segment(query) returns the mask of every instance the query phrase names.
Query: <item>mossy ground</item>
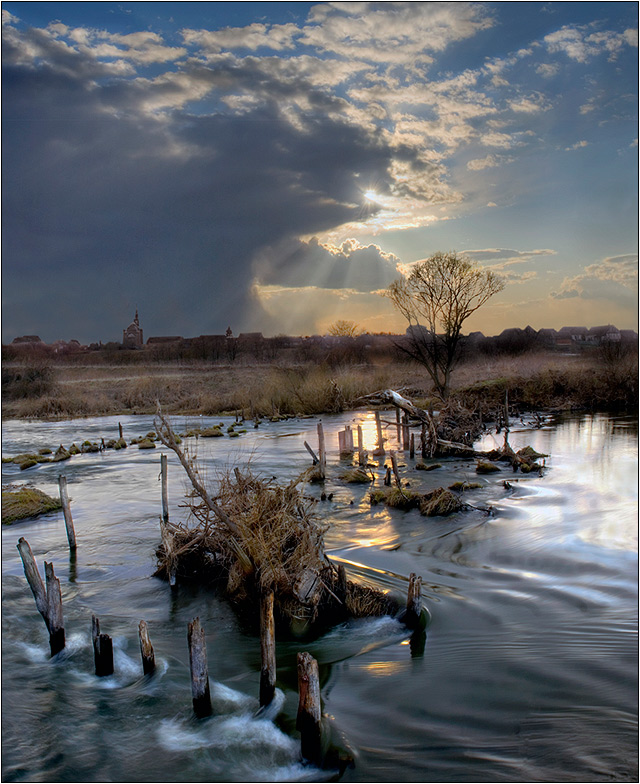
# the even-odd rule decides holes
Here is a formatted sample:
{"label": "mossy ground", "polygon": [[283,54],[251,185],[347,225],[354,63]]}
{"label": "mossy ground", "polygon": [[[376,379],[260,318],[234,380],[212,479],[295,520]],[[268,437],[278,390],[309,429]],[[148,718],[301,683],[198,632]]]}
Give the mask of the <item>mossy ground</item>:
{"label": "mossy ground", "polygon": [[2,490],[2,524],[9,524],[17,520],[29,518],[61,509],[62,507],[60,500],[52,498],[39,489],[28,487],[23,487],[17,490]]}

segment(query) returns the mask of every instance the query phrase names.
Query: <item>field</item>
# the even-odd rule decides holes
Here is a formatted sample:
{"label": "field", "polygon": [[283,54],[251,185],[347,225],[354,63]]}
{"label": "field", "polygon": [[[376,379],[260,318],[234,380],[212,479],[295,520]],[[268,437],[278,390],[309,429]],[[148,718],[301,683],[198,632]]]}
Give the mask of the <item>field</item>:
{"label": "field", "polygon": [[[152,413],[158,400],[167,413],[213,414],[241,411],[248,417],[268,417],[341,411],[357,406],[359,397],[388,387],[401,391],[426,405],[433,396],[429,377],[422,366],[386,358],[377,362],[332,364],[315,362],[289,363],[278,362],[217,364],[200,362],[145,362],[121,364],[70,364],[50,359],[3,363],[2,418],[63,418],[128,413]],[[467,406],[487,408],[500,404],[508,390],[510,402],[524,407],[596,410],[635,410],[638,404],[637,357],[636,349],[612,356],[600,351],[575,355],[552,352],[527,353],[517,356],[473,356],[453,370],[452,394]]]}

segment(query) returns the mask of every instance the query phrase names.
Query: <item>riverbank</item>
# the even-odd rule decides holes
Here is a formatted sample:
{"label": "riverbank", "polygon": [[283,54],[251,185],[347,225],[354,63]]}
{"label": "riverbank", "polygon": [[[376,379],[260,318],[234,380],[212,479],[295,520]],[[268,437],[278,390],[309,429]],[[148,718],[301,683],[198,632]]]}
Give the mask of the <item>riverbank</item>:
{"label": "riverbank", "polygon": [[[404,362],[388,362],[379,364],[332,366],[312,363],[286,366],[273,364],[229,365],[160,363],[140,365],[76,365],[54,364],[34,369],[15,363],[4,363],[2,419],[24,418],[59,419],[91,416],[153,413],[158,400],[167,413],[213,415],[243,410],[246,417],[332,413],[357,407],[359,398],[385,388],[404,389],[409,396],[427,405],[435,402],[426,370],[418,365]],[[638,404],[637,352],[608,362],[600,356],[570,355],[547,352],[519,356],[473,359],[459,365],[452,374],[452,394],[467,406],[489,410],[503,401],[507,390],[511,404],[525,408],[598,411],[636,411]]]}

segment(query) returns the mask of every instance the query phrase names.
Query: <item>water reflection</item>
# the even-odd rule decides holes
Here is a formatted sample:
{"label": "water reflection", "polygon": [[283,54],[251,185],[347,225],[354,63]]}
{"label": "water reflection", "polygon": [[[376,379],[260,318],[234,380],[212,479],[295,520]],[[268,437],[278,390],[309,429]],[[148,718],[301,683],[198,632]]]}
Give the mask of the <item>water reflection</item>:
{"label": "water reflection", "polygon": [[[329,451],[326,491],[334,500],[320,501],[322,486],[305,488],[321,518],[331,526],[326,537],[332,560],[345,564],[350,577],[404,598],[411,571],[423,576],[423,595],[433,617],[427,631],[408,636],[404,627],[389,618],[344,625],[307,645],[320,662],[325,710],[358,753],[349,781],[422,781],[633,780],[637,775],[637,422],[600,416],[569,417],[542,429],[513,430],[509,437],[515,450],[527,445],[549,455],[544,478],[503,471],[464,496],[474,507],[493,506],[493,518],[473,510],[438,519],[369,505],[367,487],[341,482],[336,431],[360,423],[370,454],[377,440],[374,414],[369,412],[323,417]],[[3,772],[5,781],[140,781],[327,780],[332,774],[300,765],[295,731],[297,642],[277,642],[280,715],[255,717],[260,671],[259,642],[250,630],[241,628],[228,604],[204,588],[181,586],[175,591],[153,577],[161,504],[158,478],[161,447],[148,454],[131,447],[124,453],[89,454],[22,472],[13,464],[2,464],[3,482],[32,483],[55,496],[59,472],[68,477],[79,547],[75,559],[69,558],[62,512],[3,529]],[[225,468],[250,461],[258,472],[289,482],[311,463],[303,443],[317,444],[316,419],[264,424],[237,439],[184,439],[201,462],[202,475],[214,481]],[[15,544],[21,534],[27,537],[39,563],[52,559],[61,578],[68,646],[61,656],[49,661],[46,631],[26,584]],[[4,423],[3,455],[118,434],[118,417],[55,423]],[[192,720],[186,626],[198,614],[206,631],[216,716],[205,726]],[[407,453],[401,454],[405,478],[420,492],[476,477],[473,462],[449,458],[434,472],[417,471]],[[118,672],[110,687],[93,676],[89,634],[91,614],[97,614],[116,641]],[[158,677],[143,679],[137,653],[137,623],[147,619],[159,666]],[[170,518],[183,521],[186,482],[174,456],[169,454]],[[122,417],[127,437],[152,430],[152,417]],[[399,447],[393,412],[385,412],[387,449]],[[385,459],[374,460],[377,485],[381,482]],[[181,416],[178,426],[184,430],[196,420]],[[219,417],[202,417],[203,427],[221,421]]]}

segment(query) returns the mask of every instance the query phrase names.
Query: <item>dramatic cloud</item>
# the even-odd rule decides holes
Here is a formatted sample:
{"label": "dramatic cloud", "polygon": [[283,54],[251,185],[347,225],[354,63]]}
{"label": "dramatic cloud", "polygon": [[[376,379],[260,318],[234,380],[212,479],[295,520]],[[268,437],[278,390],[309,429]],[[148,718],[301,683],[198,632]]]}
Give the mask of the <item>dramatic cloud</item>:
{"label": "dramatic cloud", "polygon": [[[255,17],[250,3],[231,19],[228,4],[207,4],[215,23],[186,3],[175,5],[176,22],[159,12],[164,4],[140,4],[138,17],[117,15],[104,27],[86,6],[87,20],[63,4],[46,24],[28,25],[29,5],[9,2],[3,6],[3,310],[5,339],[37,332],[45,339],[117,340],[137,305],[147,335],[219,333],[231,323],[235,330],[283,331],[284,307],[296,307],[295,329],[312,333],[330,314],[375,324],[384,330],[381,300],[370,293],[394,280],[398,267],[432,251],[464,244],[569,247],[578,232],[567,226],[568,240],[529,233],[531,199],[550,212],[536,214],[536,227],[552,226],[560,201],[578,212],[583,199],[593,198],[616,234],[619,210],[602,186],[610,179],[620,202],[638,187],[629,184],[637,149],[629,146],[634,134],[632,52],[638,41],[628,14],[607,22],[572,21],[570,6],[558,5],[561,21],[530,37],[515,5],[468,2],[324,3],[312,6],[306,18],[296,16],[300,9],[268,3],[277,20]],[[561,258],[567,280],[556,296],[582,290],[588,279],[624,288],[632,267],[611,258],[583,270],[577,249]],[[510,269],[556,251],[469,251],[518,283],[538,284],[539,269]],[[589,145],[589,163],[597,163],[598,187],[558,187],[586,179],[584,156],[563,153]]]}
{"label": "dramatic cloud", "polygon": [[586,266],[582,274],[564,280],[559,291],[552,294],[555,299],[562,299],[580,297],[587,299],[611,299],[622,298],[626,303],[633,298],[637,299],[638,277],[638,254],[625,254],[606,258],[599,262]]}

